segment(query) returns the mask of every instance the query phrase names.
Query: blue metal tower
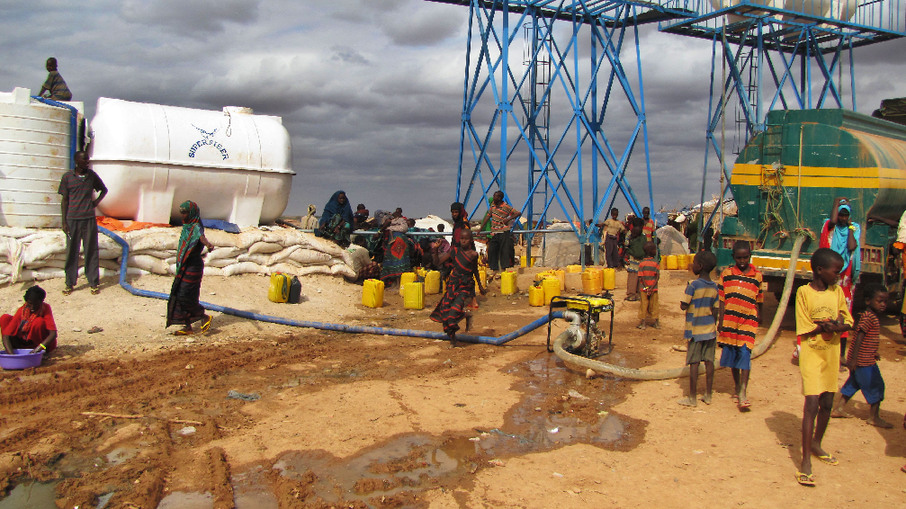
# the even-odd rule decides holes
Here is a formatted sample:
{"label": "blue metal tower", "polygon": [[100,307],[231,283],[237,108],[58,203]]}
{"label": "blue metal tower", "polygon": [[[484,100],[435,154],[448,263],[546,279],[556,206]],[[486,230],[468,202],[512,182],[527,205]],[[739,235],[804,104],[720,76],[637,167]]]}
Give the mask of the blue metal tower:
{"label": "blue metal tower", "polygon": [[[562,212],[566,219],[598,221],[621,192],[634,212],[640,213],[640,201],[626,176],[645,171],[647,192],[643,202],[653,208],[643,83],[637,26],[657,21],[660,31],[712,40],[711,94],[706,131],[707,145],[703,175],[703,191],[711,150],[717,155],[723,177],[728,180],[731,166],[721,136],[728,104],[736,104],[742,144],[763,128],[767,111],[778,108],[844,107],[843,84],[850,81],[851,108],[855,109],[853,48],[905,36],[906,11],[901,0],[743,0],[428,0],[470,7],[462,112],[457,199],[465,203],[471,217],[487,208],[486,198],[498,187],[507,194],[507,199],[528,218],[543,224],[550,213]],[[634,73],[623,66],[621,57],[631,51],[636,61]],[[520,179],[528,184],[524,196],[510,185]],[[641,162],[629,159],[640,144],[644,151]],[[584,242],[587,231],[572,224],[577,237]],[[848,71],[844,80],[842,69],[848,56]]]}
{"label": "blue metal tower", "polygon": [[[621,192],[634,212],[640,215],[641,203],[653,205],[643,85],[639,53],[638,26],[685,14],[647,2],[560,0],[432,0],[468,6],[470,14],[464,86],[457,199],[465,203],[471,217],[487,208],[487,198],[498,188],[506,192],[507,200],[535,224],[545,224],[549,215],[562,215],[582,226],[587,218],[597,222]],[[631,172],[644,172],[647,191],[640,200],[626,176]],[[629,51],[636,60],[635,70],[625,69],[620,57]],[[586,229],[573,223],[574,233],[584,242]],[[640,161],[630,160],[634,150],[640,146],[645,151]],[[527,183],[524,194],[511,184],[521,181]]]}

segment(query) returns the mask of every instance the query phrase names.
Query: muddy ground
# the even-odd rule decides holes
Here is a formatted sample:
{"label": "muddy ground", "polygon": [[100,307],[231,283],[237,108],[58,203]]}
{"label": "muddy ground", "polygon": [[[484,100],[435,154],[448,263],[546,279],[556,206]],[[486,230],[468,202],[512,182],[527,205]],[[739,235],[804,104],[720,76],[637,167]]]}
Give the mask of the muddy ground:
{"label": "muddy ground", "polygon": [[[842,461],[838,467],[814,461],[817,488],[796,485],[802,400],[797,367],[791,364],[792,312],[775,347],[754,361],[748,412],[740,412],[730,398],[732,379],[727,371],[717,372],[714,402],[693,409],[677,406],[688,380],[634,382],[572,370],[546,350],[546,326],[502,346],[471,345],[451,349],[448,342],[422,338],[349,334],[257,322],[218,313],[206,336],[174,337],[163,328],[165,302],[131,295],[112,280],[103,280],[101,295],[92,296],[82,284],[70,297],[61,297],[62,280],[43,281],[60,330],[60,348],[38,369],[0,372],[0,491],[0,509],[15,507],[222,508],[367,507],[685,507],[702,504],[718,507],[899,506],[906,504],[906,431],[902,428],[906,389],[905,350],[893,319],[885,318],[880,365],[888,389],[881,416],[897,425],[888,431],[865,424],[868,408],[857,394],[851,419],[832,420],[824,446]],[[266,301],[267,279],[259,276],[205,277],[201,296],[208,302],[293,319],[440,331],[428,317],[439,296],[427,296],[424,311],[404,310],[398,292],[387,291],[384,308],[373,310],[360,306],[360,287],[322,276],[305,277],[301,305],[274,304]],[[661,330],[635,328],[638,304],[622,301],[626,273],[618,273],[614,352],[604,359],[623,366],[664,368],[682,365],[685,354],[672,348],[681,343],[682,317],[677,303],[689,273],[671,270],[661,277]],[[548,310],[528,307],[526,295],[501,296],[496,282],[476,313],[474,332],[495,337],[525,325]],[[2,310],[13,312],[27,284],[0,288]],[[146,275],[131,282],[138,288],[166,293],[170,279]],[[766,312],[772,317],[777,304],[769,297]]]}

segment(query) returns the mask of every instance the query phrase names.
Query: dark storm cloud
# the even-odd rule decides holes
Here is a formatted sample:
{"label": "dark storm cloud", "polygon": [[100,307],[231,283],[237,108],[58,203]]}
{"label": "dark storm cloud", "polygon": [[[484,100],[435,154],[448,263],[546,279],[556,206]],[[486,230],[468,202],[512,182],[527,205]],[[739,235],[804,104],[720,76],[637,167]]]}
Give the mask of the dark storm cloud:
{"label": "dark storm cloud", "polygon": [[[90,117],[100,96],[219,111],[225,105],[251,106],[256,113],[280,116],[292,138],[295,178],[288,214],[301,214],[311,202],[320,209],[333,190],[345,189],[354,203],[365,202],[372,210],[399,207],[415,215],[446,212],[456,188],[468,8],[420,0],[248,1],[114,0],[74,2],[29,1],[0,5],[0,43],[7,53],[0,70],[0,92],[22,85],[37,91],[45,77],[44,60],[54,54],[77,100],[84,100]],[[655,206],[698,201],[704,163],[711,43],[660,32],[652,25],[641,28],[641,54]],[[870,113],[883,97],[906,96],[901,82],[903,40],[855,49],[859,111]],[[636,119],[621,91],[614,91],[604,128],[616,151],[623,151]],[[626,174],[637,196],[647,203],[644,146],[639,138]],[[510,163],[509,190],[513,195],[526,195],[525,156],[520,154]],[[480,136],[484,135],[495,106],[489,90],[473,117]],[[634,46],[627,40],[622,59],[635,95],[640,100]],[[574,109],[561,94],[553,99],[553,121],[567,123]],[[719,181],[713,151],[709,157],[706,198],[716,191]],[[735,123],[727,122],[727,140],[735,137]],[[581,59],[588,59],[587,41],[579,49]],[[601,168],[602,187],[607,185],[610,173]],[[521,57],[522,34],[513,49]],[[566,136],[565,147],[575,143],[575,136]],[[466,173],[472,161],[466,148]],[[557,34],[570,35],[562,23]],[[567,179],[578,178],[574,167]]]}
{"label": "dark storm cloud", "polygon": [[259,1],[249,0],[128,0],[121,5],[120,14],[127,21],[143,25],[157,26],[167,31],[191,37],[202,38],[211,33],[222,32],[228,24],[254,24],[258,18]]}

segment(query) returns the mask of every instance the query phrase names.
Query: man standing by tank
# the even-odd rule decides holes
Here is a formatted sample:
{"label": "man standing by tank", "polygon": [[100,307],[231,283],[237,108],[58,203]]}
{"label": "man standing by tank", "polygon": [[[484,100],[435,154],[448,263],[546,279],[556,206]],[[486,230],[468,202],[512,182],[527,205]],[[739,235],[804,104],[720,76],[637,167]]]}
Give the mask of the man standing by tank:
{"label": "man standing by tank", "polygon": [[[86,151],[77,151],[75,155],[75,169],[66,172],[61,180],[58,191],[61,196],[62,228],[67,237],[67,255],[65,265],[66,280],[63,295],[70,295],[76,283],[78,275],[79,250],[82,246],[85,263],[85,272],[92,294],[99,293],[98,229],[96,219],[95,209],[108,192],[100,177],[89,167],[89,159]],[[94,199],[94,191],[99,192],[98,196]]]}
{"label": "man standing by tank", "polygon": [[[53,57],[49,57],[46,62],[46,68],[48,72],[47,78],[38,95],[52,100],[61,101],[70,101],[72,98],[72,94],[63,78],[57,70],[57,60]],[[45,96],[45,92],[50,94]]]}
{"label": "man standing by tank", "polygon": [[490,219],[491,229],[493,235],[488,244],[488,261],[491,271],[502,271],[513,266],[515,255],[515,247],[511,233],[512,221],[520,216],[520,212],[504,201],[504,193],[499,190],[494,193],[488,213],[481,225],[481,230]]}

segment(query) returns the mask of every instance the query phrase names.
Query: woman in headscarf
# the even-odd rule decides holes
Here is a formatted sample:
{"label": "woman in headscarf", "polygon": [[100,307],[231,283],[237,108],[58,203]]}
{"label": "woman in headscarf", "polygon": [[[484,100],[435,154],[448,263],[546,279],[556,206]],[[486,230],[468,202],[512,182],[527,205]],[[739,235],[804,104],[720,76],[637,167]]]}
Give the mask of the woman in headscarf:
{"label": "woman in headscarf", "polygon": [[[852,313],[854,288],[860,274],[860,242],[861,230],[859,224],[850,221],[851,209],[847,198],[835,198],[830,217],[824,224],[819,240],[819,248],[829,248],[841,255],[844,263],[837,282],[843,291],[850,313]],[[845,356],[848,332],[843,332],[841,336],[841,353]],[[841,370],[845,369],[841,364]]]}
{"label": "woman in headscarf", "polygon": [[824,224],[819,241],[819,248],[829,248],[840,254],[844,261],[838,283],[844,291],[849,308],[852,309],[853,290],[860,274],[860,242],[861,230],[859,224],[850,221],[851,208],[846,198],[836,198],[832,209],[831,216]]}
{"label": "woman in headscarf", "polygon": [[452,245],[456,245],[458,242],[460,232],[464,229],[470,229],[467,214],[463,204],[459,202],[453,202],[450,208],[453,229],[452,230]]}
{"label": "woman in headscarf", "polygon": [[203,320],[200,332],[206,332],[211,325],[212,317],[206,314],[199,301],[204,265],[201,254],[203,246],[211,250],[214,246],[204,237],[204,229],[200,220],[200,212],[197,204],[191,201],[186,201],[180,205],[179,211],[182,217],[183,225],[177,248],[176,273],[168,300],[166,326],[180,324],[184,325],[183,329],[177,330],[176,335],[193,335],[192,323]]}
{"label": "woman in headscarf", "polygon": [[319,228],[314,232],[318,236],[330,239],[343,248],[348,247],[350,243],[350,235],[352,231],[353,217],[353,213],[345,192],[341,190],[334,193],[325,206],[319,224]]}
{"label": "woman in headscarf", "polygon": [[397,208],[390,217],[386,219],[382,227],[383,254],[381,278],[384,282],[386,287],[391,287],[398,281],[401,274],[410,271],[412,266],[411,261],[414,245],[406,233],[409,227],[407,219],[402,214],[402,208]]}

